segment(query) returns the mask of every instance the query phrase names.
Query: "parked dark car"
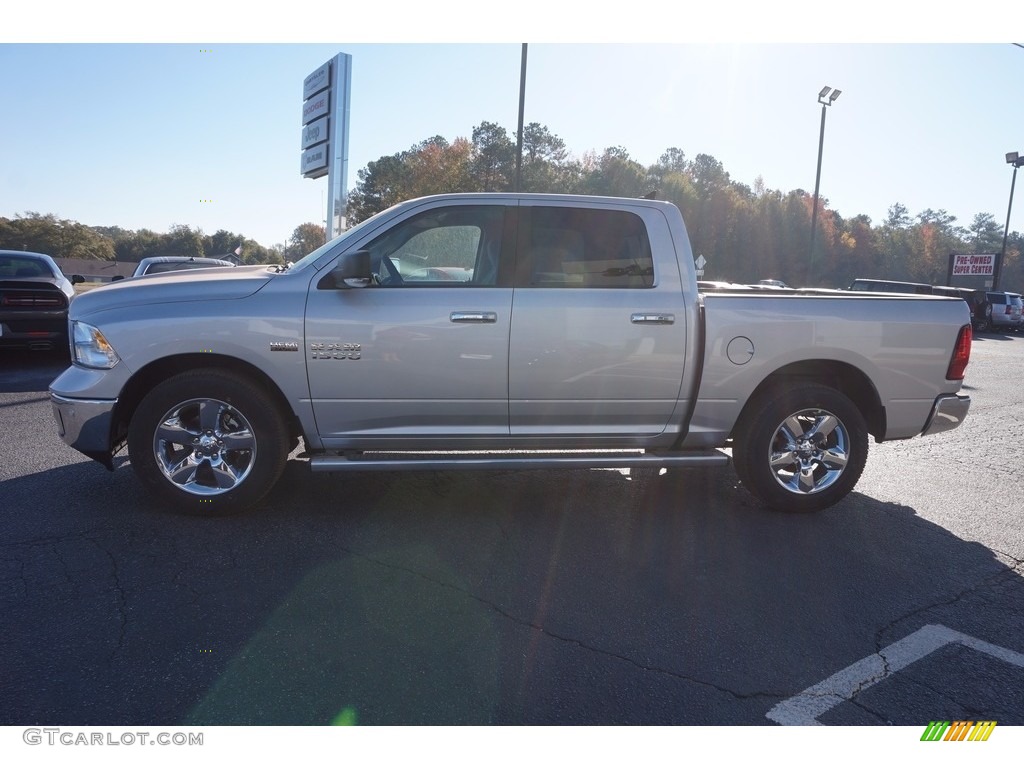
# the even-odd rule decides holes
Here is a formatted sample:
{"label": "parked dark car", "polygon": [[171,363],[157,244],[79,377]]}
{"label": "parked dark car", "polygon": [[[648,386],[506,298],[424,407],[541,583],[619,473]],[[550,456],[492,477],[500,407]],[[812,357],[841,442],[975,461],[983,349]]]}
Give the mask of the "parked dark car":
{"label": "parked dark car", "polygon": [[938,295],[955,297],[960,298],[970,303],[975,292],[973,289],[963,287],[949,286],[932,286],[932,291],[933,295]]}
{"label": "parked dark car", "polygon": [[67,320],[68,308],[75,294],[73,283],[82,282],[82,278],[76,274],[69,280],[49,255],[33,252],[0,250],[0,348],[25,348],[35,350],[67,348]]}

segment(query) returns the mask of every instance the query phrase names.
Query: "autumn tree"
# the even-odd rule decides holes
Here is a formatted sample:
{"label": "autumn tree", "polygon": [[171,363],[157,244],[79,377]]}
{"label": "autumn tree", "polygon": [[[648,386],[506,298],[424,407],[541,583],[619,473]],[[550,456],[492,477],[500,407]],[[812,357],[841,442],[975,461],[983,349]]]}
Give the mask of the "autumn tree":
{"label": "autumn tree", "polygon": [[298,225],[293,231],[284,252],[284,258],[289,261],[296,261],[326,243],[326,227],[310,222]]}
{"label": "autumn tree", "polygon": [[626,149],[620,146],[606,148],[600,156],[590,156],[584,167],[584,173],[581,182],[581,192],[585,194],[626,197],[639,197],[651,191],[646,169],[638,162],[632,159]]}
{"label": "autumn tree", "polygon": [[564,141],[549,131],[547,126],[534,122],[523,127],[523,152],[521,173],[522,179],[522,192],[570,193],[578,191],[581,174],[581,165],[569,157]]}
{"label": "autumn tree", "polygon": [[173,224],[167,236],[165,250],[170,251],[164,255],[195,257],[203,257],[205,253],[201,231],[193,229],[187,225]]}
{"label": "autumn tree", "polygon": [[231,254],[242,244],[245,238],[243,236],[221,229],[212,235],[205,235],[202,237],[204,252],[209,256],[216,258],[224,255]]}
{"label": "autumn tree", "polygon": [[0,249],[25,250],[43,253],[58,258],[109,260],[114,258],[114,242],[108,237],[77,221],[57,218],[54,214],[41,214],[36,211],[16,215],[14,219],[0,218]]}
{"label": "autumn tree", "polygon": [[149,256],[165,255],[165,236],[148,229],[128,232],[118,238],[115,244],[116,256],[117,261],[138,262]]}
{"label": "autumn tree", "polygon": [[659,158],[658,162],[650,169],[650,175],[659,181],[669,174],[682,174],[687,172],[689,164],[686,159],[685,153],[680,149],[676,147],[670,147]]}
{"label": "autumn tree", "polygon": [[472,151],[469,163],[469,170],[475,191],[492,192],[510,191],[513,187],[516,155],[516,143],[510,139],[507,130],[496,123],[485,121],[472,130]]}
{"label": "autumn tree", "polygon": [[403,200],[437,193],[479,191],[472,183],[470,163],[473,146],[465,139],[457,139],[451,143],[440,136],[434,136],[404,151],[369,162],[366,168],[359,171],[357,184],[348,197],[348,222],[354,225]]}
{"label": "autumn tree", "polygon": [[962,241],[962,230],[955,226],[956,217],[943,210],[926,209],[917,215],[917,224],[914,228],[914,236],[910,239],[908,257],[908,272],[914,280],[936,284],[944,283],[948,267],[948,255],[955,251]]}
{"label": "autumn tree", "polygon": [[409,169],[406,163],[406,153],[397,153],[382,157],[375,161],[370,161],[365,168],[358,171],[356,188],[349,194],[347,216],[349,223],[355,224],[409,197]]}
{"label": "autumn tree", "polygon": [[1003,227],[997,223],[993,215],[988,213],[977,213],[967,229],[967,241],[974,253],[994,253],[1001,251]]}
{"label": "autumn tree", "polygon": [[436,136],[422,143],[409,153],[408,164],[411,172],[410,181],[410,198],[436,194],[478,191],[484,191],[477,188],[472,179],[471,162],[473,147],[466,138],[458,138],[450,143],[440,136]]}

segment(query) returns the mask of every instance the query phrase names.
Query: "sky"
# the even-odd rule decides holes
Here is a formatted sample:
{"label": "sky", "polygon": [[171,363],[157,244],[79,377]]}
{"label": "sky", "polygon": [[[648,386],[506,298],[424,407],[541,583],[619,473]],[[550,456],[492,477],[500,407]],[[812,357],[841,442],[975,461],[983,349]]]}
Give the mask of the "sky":
{"label": "sky", "polygon": [[[400,152],[432,136],[467,137],[485,119],[516,131],[522,41],[528,44],[525,121],[545,124],[576,158],[619,145],[644,166],[655,163],[666,149],[678,146],[690,160],[702,152],[718,159],[734,181],[784,191],[814,189],[824,85],[843,91],[827,110],[821,174],[821,197],[844,218],[864,214],[880,225],[893,203],[905,205],[912,217],[926,209],[945,210],[966,227],[978,213],[989,213],[1004,226],[1012,174],[1004,154],[1024,150],[1024,48],[999,39],[998,11],[982,0],[943,27],[931,27],[872,0],[830,17],[813,3],[774,4],[771,16],[757,6],[723,4],[718,12],[701,16],[642,0],[618,8],[619,14],[648,20],[637,25],[526,2],[528,21],[486,23],[479,4],[454,0],[432,14],[401,3],[332,18],[329,7],[241,22],[213,3],[186,2],[173,18],[138,18],[137,4],[99,3],[16,12],[0,31],[0,217],[39,211],[91,225],[167,231],[173,225],[238,232],[267,246],[283,243],[298,224],[324,219],[328,179],[304,180],[299,173],[302,80],[340,51],[352,55],[348,190],[370,161]],[[98,24],[104,4],[124,12],[123,27]],[[1010,231],[1024,231],[1024,200],[1016,201]],[[940,1],[928,6],[936,16],[949,9]],[[814,23],[795,21],[814,10]]]}

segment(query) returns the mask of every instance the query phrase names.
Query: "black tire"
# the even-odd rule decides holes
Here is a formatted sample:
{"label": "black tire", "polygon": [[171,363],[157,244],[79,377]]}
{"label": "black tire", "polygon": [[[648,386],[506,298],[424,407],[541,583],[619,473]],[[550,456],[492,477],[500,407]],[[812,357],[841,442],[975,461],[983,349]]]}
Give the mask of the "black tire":
{"label": "black tire", "polygon": [[809,382],[797,382],[769,392],[755,404],[734,437],[733,454],[735,468],[742,484],[766,506],[782,511],[816,512],[837,503],[854,488],[865,466],[868,449],[868,432],[863,415],[849,398],[833,388]]}
{"label": "black tire", "polygon": [[201,515],[220,515],[241,512],[258,502],[281,476],[288,454],[289,432],[271,397],[251,380],[227,370],[204,369],[182,373],[160,383],[144,397],[133,414],[127,435],[130,460],[140,479],[176,512]]}

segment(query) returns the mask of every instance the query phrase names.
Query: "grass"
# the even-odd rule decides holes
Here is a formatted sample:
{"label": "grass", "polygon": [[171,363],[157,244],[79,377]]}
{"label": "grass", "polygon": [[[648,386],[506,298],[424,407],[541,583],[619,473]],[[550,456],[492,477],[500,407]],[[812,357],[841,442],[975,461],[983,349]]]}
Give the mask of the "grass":
{"label": "grass", "polygon": [[74,285],[76,296],[83,293],[109,283],[93,282],[87,282],[85,283],[78,283]]}

